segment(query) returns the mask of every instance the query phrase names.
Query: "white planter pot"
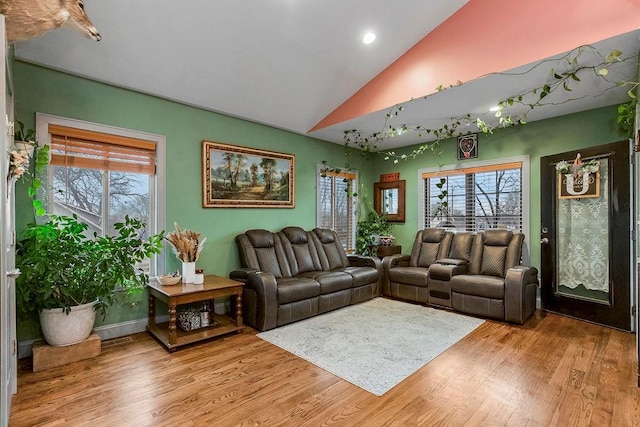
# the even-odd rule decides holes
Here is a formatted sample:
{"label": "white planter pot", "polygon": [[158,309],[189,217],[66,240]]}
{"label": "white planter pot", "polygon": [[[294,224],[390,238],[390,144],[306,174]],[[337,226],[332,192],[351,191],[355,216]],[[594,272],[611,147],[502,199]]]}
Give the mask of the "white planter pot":
{"label": "white planter pot", "polygon": [[44,309],[39,313],[41,328],[45,339],[49,345],[58,347],[76,344],[88,338],[92,331],[96,316],[94,308],[94,302],[82,305],[73,307],[67,315],[62,308],[50,309]]}
{"label": "white planter pot", "polygon": [[16,149],[21,150],[27,151],[27,152],[30,158],[31,157],[33,153],[35,147],[35,143],[32,141],[14,141],[13,145]]}

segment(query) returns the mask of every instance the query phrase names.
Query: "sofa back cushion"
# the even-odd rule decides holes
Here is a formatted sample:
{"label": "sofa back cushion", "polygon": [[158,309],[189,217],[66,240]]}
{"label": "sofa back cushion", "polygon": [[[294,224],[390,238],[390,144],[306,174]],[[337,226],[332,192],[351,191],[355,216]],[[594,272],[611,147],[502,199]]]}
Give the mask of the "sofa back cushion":
{"label": "sofa back cushion", "polygon": [[469,271],[471,273],[504,278],[508,269],[520,264],[521,253],[524,236],[522,233],[514,233],[509,230],[496,230],[485,230],[478,233],[472,249]]}
{"label": "sofa back cushion", "polygon": [[417,232],[409,263],[410,267],[428,267],[438,259],[446,258],[450,247],[453,234],[442,228],[427,228]]}
{"label": "sofa back cushion", "polygon": [[308,232],[299,227],[291,226],[281,230],[280,235],[284,250],[288,260],[292,275],[313,271],[317,271],[322,269],[318,255],[317,248]]}
{"label": "sofa back cushion", "polygon": [[475,233],[471,232],[456,232],[452,237],[450,249],[447,258],[457,259],[469,261],[470,260],[471,250],[475,235]]}
{"label": "sofa back cushion", "polygon": [[315,228],[312,233],[316,246],[321,267],[322,270],[328,271],[349,266],[349,261],[342,245],[336,233],[329,229]]}
{"label": "sofa back cushion", "polygon": [[273,274],[276,278],[291,277],[291,271],[284,252],[280,238],[278,235],[267,230],[257,229],[253,229],[236,236],[236,240],[240,255],[242,266],[255,269]]}

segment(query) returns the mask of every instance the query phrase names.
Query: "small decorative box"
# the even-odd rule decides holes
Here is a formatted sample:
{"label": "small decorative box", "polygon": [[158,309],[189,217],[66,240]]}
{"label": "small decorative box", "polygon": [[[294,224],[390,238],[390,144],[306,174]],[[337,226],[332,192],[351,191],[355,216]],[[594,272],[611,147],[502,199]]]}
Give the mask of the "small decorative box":
{"label": "small decorative box", "polygon": [[200,312],[196,308],[190,307],[179,312],[177,318],[179,327],[186,331],[190,331],[201,328],[201,323]]}

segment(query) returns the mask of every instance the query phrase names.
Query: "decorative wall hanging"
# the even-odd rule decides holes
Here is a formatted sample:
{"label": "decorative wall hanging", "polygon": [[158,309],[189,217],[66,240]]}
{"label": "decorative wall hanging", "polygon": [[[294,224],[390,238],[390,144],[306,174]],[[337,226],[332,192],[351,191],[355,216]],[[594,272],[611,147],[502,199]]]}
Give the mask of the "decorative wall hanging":
{"label": "decorative wall hanging", "polygon": [[600,164],[598,160],[593,159],[585,163],[582,162],[580,153],[578,153],[576,159],[571,163],[564,161],[556,163],[556,170],[558,174],[558,198],[562,199],[569,198],[591,198],[600,197]]}
{"label": "decorative wall hanging", "polygon": [[262,207],[291,208],[295,207],[294,196],[294,170],[295,156],[293,155],[224,144],[215,142],[203,141],[202,148],[202,167],[203,207]]}
{"label": "decorative wall hanging", "polygon": [[76,31],[93,40],[98,41],[102,38],[85,13],[83,0],[5,0],[0,3],[0,13],[5,16],[7,39],[9,43],[27,40],[37,37],[51,30],[61,27],[66,27]]}
{"label": "decorative wall hanging", "polygon": [[380,182],[385,182],[398,181],[400,178],[400,174],[399,172],[396,172],[392,173],[380,174]]}
{"label": "decorative wall hanging", "polygon": [[467,134],[469,135],[458,136],[458,143],[457,156],[458,160],[462,160],[476,158],[478,157],[478,134]]}

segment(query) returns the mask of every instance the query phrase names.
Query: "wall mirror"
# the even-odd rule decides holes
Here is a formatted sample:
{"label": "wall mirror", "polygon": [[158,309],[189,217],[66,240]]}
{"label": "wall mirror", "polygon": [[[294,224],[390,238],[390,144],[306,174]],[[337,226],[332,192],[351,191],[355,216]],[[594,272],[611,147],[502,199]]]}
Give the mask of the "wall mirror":
{"label": "wall mirror", "polygon": [[405,222],[405,180],[397,180],[399,181],[378,182],[374,184],[374,210],[380,215],[385,215],[388,222]]}

